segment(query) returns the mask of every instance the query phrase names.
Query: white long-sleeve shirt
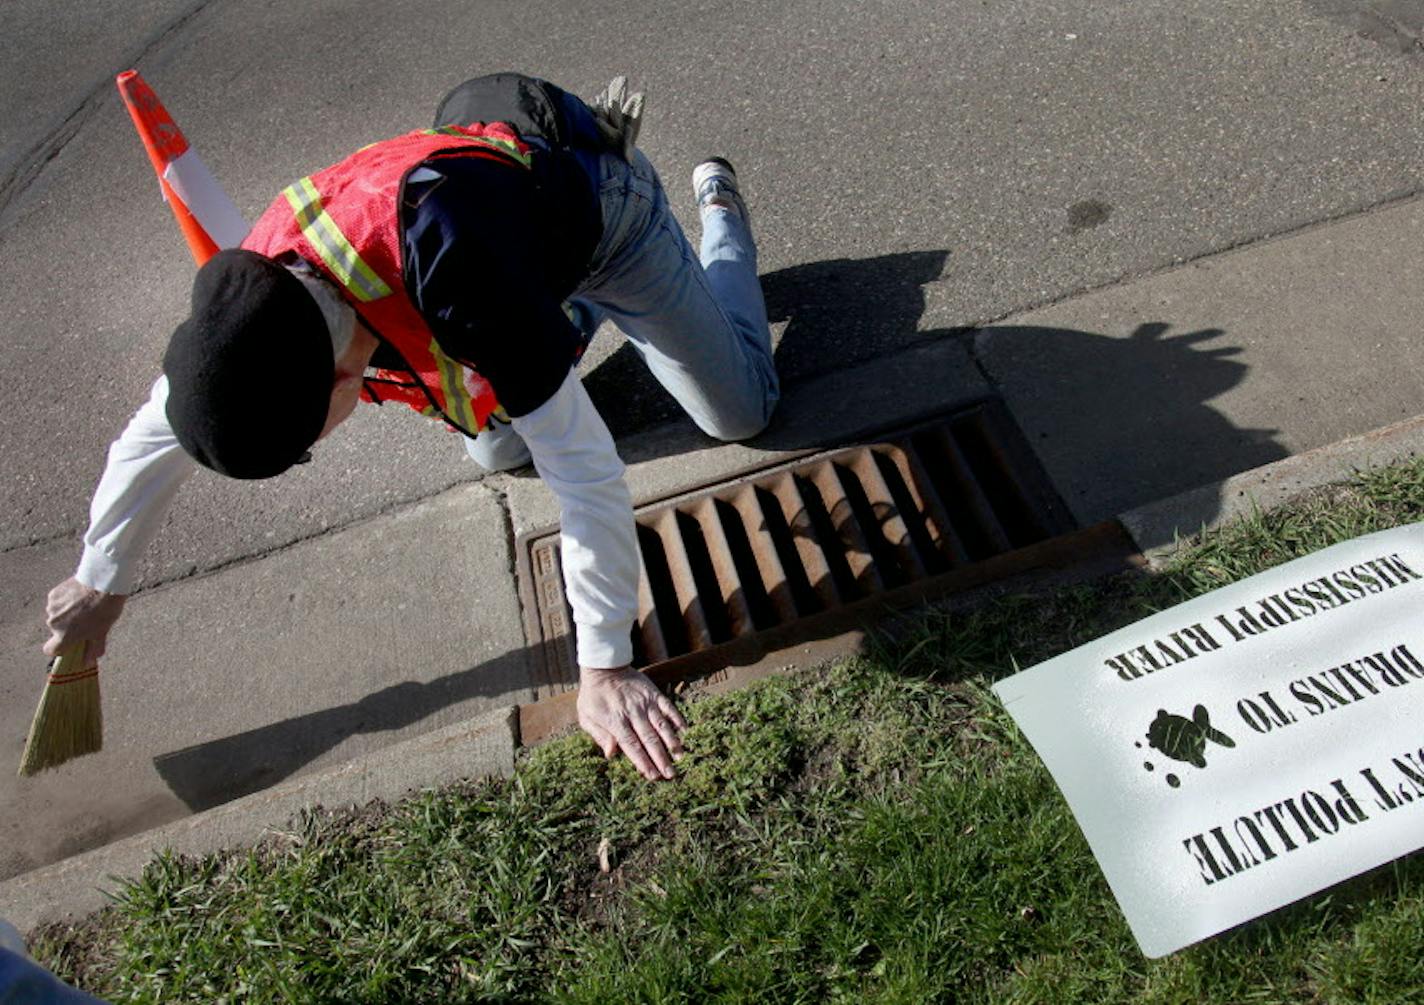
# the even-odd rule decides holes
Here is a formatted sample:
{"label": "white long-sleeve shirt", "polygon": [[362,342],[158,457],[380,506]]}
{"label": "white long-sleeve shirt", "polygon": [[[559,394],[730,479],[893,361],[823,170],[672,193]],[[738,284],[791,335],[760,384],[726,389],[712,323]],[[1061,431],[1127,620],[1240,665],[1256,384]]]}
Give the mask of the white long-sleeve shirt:
{"label": "white long-sleeve shirt", "polygon": [[[576,626],[578,659],[581,666],[600,668],[623,667],[631,661],[630,630],[636,617],[639,563],[631,500],[611,434],[572,369],[555,394],[539,408],[511,421],[529,448],[537,470],[560,503],[562,556],[565,585]],[[113,594],[132,592],[141,556],[156,534],[172,498],[197,465],[180,446],[166,416],[167,380],[162,376],[154,383],[150,396],[109,449],[107,462],[91,505],[89,525],[76,578],[89,587]]]}

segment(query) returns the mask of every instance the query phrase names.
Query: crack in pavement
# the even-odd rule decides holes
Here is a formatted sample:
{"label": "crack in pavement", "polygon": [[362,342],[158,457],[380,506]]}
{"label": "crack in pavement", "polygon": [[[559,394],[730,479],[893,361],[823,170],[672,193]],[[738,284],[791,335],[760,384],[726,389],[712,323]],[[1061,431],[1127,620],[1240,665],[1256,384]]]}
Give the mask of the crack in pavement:
{"label": "crack in pavement", "polygon": [[76,530],[72,529],[60,531],[44,537],[37,537],[17,543],[0,547],[0,558],[13,553],[35,548],[45,547],[51,545],[68,541],[77,541],[83,532],[83,528]]}
{"label": "crack in pavement", "polygon": [[[196,562],[183,562],[184,569],[142,579],[134,593],[145,593],[181,582],[223,571],[235,566],[267,558],[295,547],[338,534],[419,506],[445,494],[467,486],[477,486],[503,500],[503,493],[487,484],[488,473],[474,478],[454,480],[422,494],[398,499],[321,527],[298,531],[292,537],[245,553],[231,555],[203,564]],[[1,548],[0,558],[33,549],[69,542],[81,547],[85,527],[69,532],[64,532]]]}
{"label": "crack in pavement", "polygon": [[122,70],[133,67],[167,42],[207,8],[219,0],[202,0],[183,12],[120,60],[120,67],[94,83],[79,104],[64,116],[62,120],[18,159],[0,178],[0,231],[7,229],[11,221],[13,205],[52,161],[62,153],[65,148],[103,103],[112,97],[113,77]]}

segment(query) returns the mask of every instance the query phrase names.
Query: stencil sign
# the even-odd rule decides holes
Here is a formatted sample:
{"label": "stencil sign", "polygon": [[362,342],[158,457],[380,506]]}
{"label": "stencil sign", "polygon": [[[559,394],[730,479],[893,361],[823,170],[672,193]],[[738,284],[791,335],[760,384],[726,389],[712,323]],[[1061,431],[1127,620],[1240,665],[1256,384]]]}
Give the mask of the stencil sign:
{"label": "stencil sign", "polygon": [[1044,761],[1072,809],[1144,954],[1158,958],[1424,846],[1424,523],[1348,541],[1177,606],[1000,682],[993,688]]}

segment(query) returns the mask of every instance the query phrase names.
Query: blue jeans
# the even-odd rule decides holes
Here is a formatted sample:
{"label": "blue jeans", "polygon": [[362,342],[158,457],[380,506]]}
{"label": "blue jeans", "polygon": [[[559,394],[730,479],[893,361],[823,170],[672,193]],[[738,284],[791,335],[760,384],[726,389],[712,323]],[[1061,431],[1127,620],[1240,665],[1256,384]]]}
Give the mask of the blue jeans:
{"label": "blue jeans", "polygon": [[0,944],[0,1001],[9,1005],[106,1005],[103,1001],[62,982],[26,955],[16,933],[16,944],[13,949]]}
{"label": "blue jeans", "polygon": [[[702,214],[701,255],[697,258],[670,209],[658,176],[644,155],[637,151],[631,164],[615,154],[602,154],[599,165],[604,232],[585,281],[567,301],[576,322],[589,338],[606,317],[625,333],[652,373],[704,432],[720,440],[742,440],[758,433],[768,424],[779,395],[765,305],[757,274],[756,249],[748,224],[734,211],[712,206]],[[470,456],[488,470],[504,470],[529,463],[529,451],[510,425],[498,424],[465,444]]]}

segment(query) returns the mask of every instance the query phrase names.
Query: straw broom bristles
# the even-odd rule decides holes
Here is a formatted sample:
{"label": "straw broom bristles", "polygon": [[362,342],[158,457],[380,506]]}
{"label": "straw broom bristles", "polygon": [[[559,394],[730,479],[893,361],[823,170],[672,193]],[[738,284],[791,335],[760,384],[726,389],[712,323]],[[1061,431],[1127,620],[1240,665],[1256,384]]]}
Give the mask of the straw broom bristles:
{"label": "straw broom bristles", "polygon": [[102,746],[102,719],[98,666],[86,667],[86,644],[81,642],[60,652],[52,665],[37,708],[19,768],[19,775],[25,777],[56,766],[76,757],[99,751]]}

